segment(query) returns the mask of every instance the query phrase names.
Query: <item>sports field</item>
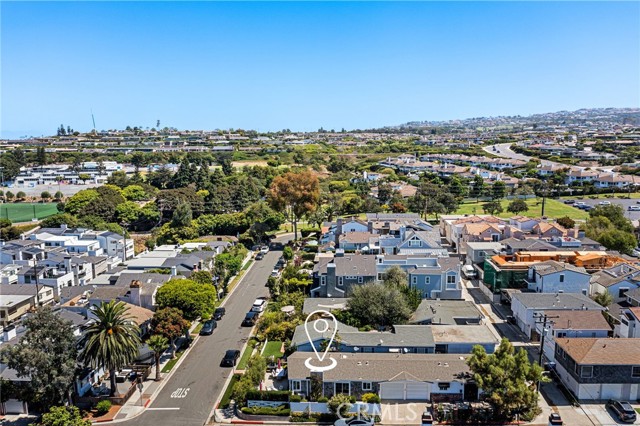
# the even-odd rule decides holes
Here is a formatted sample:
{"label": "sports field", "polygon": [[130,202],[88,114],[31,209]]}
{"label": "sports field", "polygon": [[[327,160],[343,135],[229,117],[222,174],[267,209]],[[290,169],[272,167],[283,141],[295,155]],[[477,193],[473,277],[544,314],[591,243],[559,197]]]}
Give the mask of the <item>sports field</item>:
{"label": "sports field", "polygon": [[31,221],[34,217],[41,219],[58,213],[57,208],[57,203],[4,203],[0,205],[0,218],[8,219],[15,223],[18,222],[26,222]]}

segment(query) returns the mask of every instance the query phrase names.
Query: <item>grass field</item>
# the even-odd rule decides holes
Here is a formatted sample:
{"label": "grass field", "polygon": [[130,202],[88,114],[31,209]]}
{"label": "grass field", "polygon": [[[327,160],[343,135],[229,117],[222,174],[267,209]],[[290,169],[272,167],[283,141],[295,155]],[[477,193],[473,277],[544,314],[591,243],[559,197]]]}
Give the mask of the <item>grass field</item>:
{"label": "grass field", "polygon": [[248,361],[252,354],[255,347],[256,341],[255,339],[250,339],[243,354],[242,355],[238,363],[236,368],[239,370],[243,370],[246,368]]}
{"label": "grass field", "polygon": [[262,353],[263,357],[268,358],[272,356],[275,358],[279,358],[283,356],[282,352],[280,351],[282,346],[282,342],[278,341],[268,341],[264,349],[264,352]]}
{"label": "grass field", "polygon": [[[586,220],[588,213],[565,204],[560,201],[547,198],[545,208],[545,216],[552,218],[556,218],[568,216],[575,220]],[[485,214],[481,207],[487,201],[481,201],[478,203],[474,202],[461,204],[459,208],[455,213],[458,214]],[[529,210],[520,214],[532,217],[541,217],[542,198],[532,198],[526,200]],[[510,217],[515,215],[507,211],[507,207],[511,200],[502,200],[501,203],[504,211],[496,216],[502,217]]]}
{"label": "grass field", "polygon": [[57,208],[57,203],[5,203],[0,205],[0,218],[7,218],[13,222],[27,222],[32,220],[35,212],[35,216],[39,219],[41,219],[58,213]]}

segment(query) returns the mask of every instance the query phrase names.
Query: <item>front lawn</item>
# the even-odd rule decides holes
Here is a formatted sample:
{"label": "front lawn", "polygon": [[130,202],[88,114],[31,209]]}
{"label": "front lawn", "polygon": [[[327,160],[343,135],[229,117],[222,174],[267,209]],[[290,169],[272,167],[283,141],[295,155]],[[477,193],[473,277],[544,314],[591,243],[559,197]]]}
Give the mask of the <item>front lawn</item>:
{"label": "front lawn", "polygon": [[[553,199],[547,198],[545,208],[545,216],[552,218],[556,218],[568,216],[575,220],[586,220],[588,217],[588,213],[557,200]],[[475,214],[480,215],[485,214],[481,206],[488,201],[481,201],[479,202],[471,202],[461,204],[455,214],[466,214],[470,215]],[[541,217],[542,198],[530,198],[525,201],[529,210],[520,214],[532,217]],[[500,201],[504,211],[496,216],[506,218],[514,216],[514,214],[507,211],[507,207],[512,200],[504,199]]]}
{"label": "front lawn", "polygon": [[241,375],[237,374],[234,374],[231,379],[227,387],[219,404],[219,408],[224,409],[228,408],[230,403],[231,396],[233,391],[233,389],[237,381],[240,379]]}
{"label": "front lawn", "polygon": [[281,352],[282,342],[278,341],[268,341],[264,349],[263,356],[264,357],[268,359],[272,356],[275,358],[279,358],[283,356],[283,353]]}

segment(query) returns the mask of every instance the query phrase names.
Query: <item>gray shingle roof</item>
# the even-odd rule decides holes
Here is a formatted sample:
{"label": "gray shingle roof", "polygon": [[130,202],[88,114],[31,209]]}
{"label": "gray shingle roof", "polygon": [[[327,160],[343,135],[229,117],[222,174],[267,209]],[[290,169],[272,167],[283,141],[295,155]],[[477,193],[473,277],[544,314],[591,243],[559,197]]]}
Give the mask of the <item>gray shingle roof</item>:
{"label": "gray shingle roof", "polygon": [[532,267],[539,275],[543,276],[558,272],[568,271],[572,271],[578,273],[589,275],[585,268],[581,267],[577,267],[571,264],[552,260],[541,262],[532,265]]}
{"label": "gray shingle roof", "polygon": [[462,300],[442,300],[438,301],[425,299],[420,304],[410,319],[410,323],[416,324],[430,322],[440,324],[465,324],[468,319],[485,318],[473,302]]}
{"label": "gray shingle roof", "polygon": [[583,306],[589,309],[596,309],[603,310],[604,308],[586,296],[581,294],[567,293],[514,293],[511,300],[517,300],[524,306],[529,309],[581,309]]}

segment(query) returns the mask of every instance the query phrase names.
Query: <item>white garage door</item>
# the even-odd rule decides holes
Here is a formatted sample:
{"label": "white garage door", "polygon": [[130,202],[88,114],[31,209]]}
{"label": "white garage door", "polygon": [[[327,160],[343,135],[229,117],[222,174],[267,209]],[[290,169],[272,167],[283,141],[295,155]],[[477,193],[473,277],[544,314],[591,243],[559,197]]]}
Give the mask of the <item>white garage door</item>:
{"label": "white garage door", "polygon": [[405,400],[405,382],[389,382],[387,383],[380,383],[380,395],[381,399],[394,400]]}
{"label": "white garage door", "polygon": [[429,383],[410,381],[401,381],[399,382],[389,382],[380,384],[380,398],[388,400],[413,400],[426,401],[430,399],[429,388]]}
{"label": "white garage door", "polygon": [[429,390],[429,384],[424,382],[406,382],[406,400],[417,400],[424,401],[430,399]]}
{"label": "white garage door", "polygon": [[22,402],[14,399],[10,399],[4,403],[5,413],[8,414],[26,414],[24,411],[24,406]]}

